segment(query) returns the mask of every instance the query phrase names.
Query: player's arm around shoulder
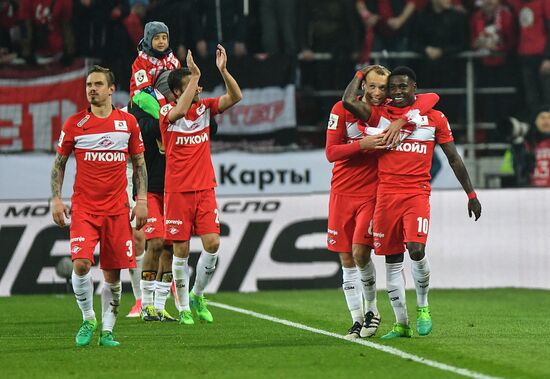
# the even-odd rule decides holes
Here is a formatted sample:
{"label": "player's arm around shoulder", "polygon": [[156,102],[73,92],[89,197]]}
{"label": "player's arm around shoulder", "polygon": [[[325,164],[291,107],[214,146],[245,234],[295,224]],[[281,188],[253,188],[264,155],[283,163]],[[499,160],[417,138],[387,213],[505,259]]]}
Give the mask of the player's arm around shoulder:
{"label": "player's arm around shoulder", "polygon": [[350,112],[356,117],[363,121],[368,121],[371,115],[372,110],[371,105],[367,102],[362,101],[361,99],[357,97],[357,94],[364,82],[364,79],[369,66],[368,66],[357,72],[354,77],[345,89],[342,99],[343,106],[346,110]]}
{"label": "player's arm around shoulder", "polygon": [[218,44],[216,51],[216,65],[221,74],[225,84],[226,88],[226,94],[222,95],[219,100],[218,107],[219,112],[222,112],[238,103],[243,97],[241,90],[238,84],[231,74],[228,71],[226,66],[227,62],[227,55],[225,50],[222,45]]}

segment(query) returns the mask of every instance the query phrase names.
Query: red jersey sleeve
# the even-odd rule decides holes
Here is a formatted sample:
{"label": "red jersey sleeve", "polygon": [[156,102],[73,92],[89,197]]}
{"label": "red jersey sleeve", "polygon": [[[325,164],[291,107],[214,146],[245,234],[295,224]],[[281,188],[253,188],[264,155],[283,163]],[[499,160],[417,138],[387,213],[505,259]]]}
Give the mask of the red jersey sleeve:
{"label": "red jersey sleeve", "polygon": [[334,105],[329,116],[326,137],[326,157],[329,162],[334,162],[340,160],[346,159],[360,151],[359,140],[348,144],[345,136],[346,126],[346,112],[341,101],[340,101]]}
{"label": "red jersey sleeve", "polygon": [[434,116],[434,122],[436,130],[435,131],[435,139],[438,144],[442,144],[454,141],[451,129],[448,121],[445,115],[441,112],[437,112]]}
{"label": "red jersey sleeve", "polygon": [[144,152],[144,145],[140,129],[138,124],[134,116],[128,113],[129,118],[128,116],[127,120],[130,132],[130,135],[128,149],[128,153],[131,155],[135,155]]}
{"label": "red jersey sleeve", "polygon": [[174,107],[175,103],[169,103],[163,106],[162,106],[159,112],[159,126],[161,130],[165,131],[167,130],[169,125],[170,125],[170,121],[168,116],[172,108]]}
{"label": "red jersey sleeve", "polygon": [[220,113],[219,108],[219,97],[215,98],[206,98],[201,100],[201,101],[206,107],[210,109],[210,116],[212,116],[216,115]]}
{"label": "red jersey sleeve", "polygon": [[64,156],[69,156],[73,150],[75,145],[74,135],[71,128],[74,123],[73,117],[69,117],[65,122],[62,128],[59,138],[57,148],[57,153]]}
{"label": "red jersey sleeve", "polygon": [[132,97],[135,93],[135,91],[140,90],[149,86],[153,86],[153,78],[150,76],[148,67],[147,60],[141,56],[144,53],[140,52],[137,57],[134,61],[132,65],[132,71],[130,87],[133,89],[134,93],[131,94]]}
{"label": "red jersey sleeve", "polygon": [[436,93],[427,93],[425,94],[420,94],[416,95],[415,102],[411,105],[411,109],[418,109],[421,115],[425,114],[435,106],[438,102],[440,98]]}

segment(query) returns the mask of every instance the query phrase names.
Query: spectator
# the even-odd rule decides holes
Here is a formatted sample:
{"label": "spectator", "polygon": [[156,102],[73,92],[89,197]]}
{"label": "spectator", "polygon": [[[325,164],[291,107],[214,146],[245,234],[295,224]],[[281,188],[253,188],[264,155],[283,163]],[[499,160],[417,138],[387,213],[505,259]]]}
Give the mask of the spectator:
{"label": "spectator", "polygon": [[73,4],[71,0],[20,0],[19,16],[22,22],[23,46],[22,56],[27,62],[32,64],[36,63],[37,58],[52,58],[56,60],[63,58],[63,62],[69,63],[74,54],[74,36],[71,24]]}
{"label": "spectator", "polygon": [[410,21],[415,11],[417,0],[399,0],[395,1],[377,0],[358,0],[356,4],[358,12],[363,22],[365,30],[365,37],[360,62],[369,62],[370,51],[381,51],[385,50],[394,52],[407,51],[409,48],[409,41]]}
{"label": "spectator", "polygon": [[146,9],[146,0],[133,0],[132,3],[130,13],[123,21],[123,23],[133,45],[137,46],[143,36],[143,21],[145,17]]}
{"label": "spectator", "polygon": [[284,54],[294,58],[297,54],[296,31],[296,4],[295,0],[259,0],[259,9],[261,26],[262,46],[263,51],[269,55],[278,54]]}
{"label": "spectator", "polygon": [[[317,89],[325,89],[344,88],[350,76],[353,72],[354,61],[359,58],[358,18],[353,0],[334,1],[330,0],[302,0],[298,2],[299,8],[299,36],[302,64],[301,63],[302,81],[304,86],[311,86]],[[331,61],[320,61],[314,62],[316,53],[324,53],[330,55]]]}
{"label": "spectator", "polygon": [[449,74],[463,72],[462,67],[454,57],[458,53],[467,49],[467,20],[465,14],[453,8],[452,0],[431,0],[431,2],[423,11],[419,12],[416,22],[413,45],[414,49],[428,59],[418,64],[419,77],[425,78],[424,83],[436,87],[460,85],[455,79],[464,75]]}
{"label": "spectator", "polygon": [[198,43],[202,36],[202,31],[198,6],[198,0],[188,0],[184,1],[176,0],[155,0],[152,1],[146,17],[147,22],[154,21],[160,21],[165,23],[171,32],[170,43],[176,56],[181,62],[185,62],[188,48],[195,49],[196,52],[205,50],[204,42]]}
{"label": "spectator", "polygon": [[198,2],[198,9],[201,27],[201,31],[197,46],[197,52],[200,57],[204,59],[209,55],[214,56],[217,44],[222,44],[226,49],[229,54],[238,57],[243,56],[247,54],[247,49],[245,44],[246,36],[246,21],[244,13],[244,4],[243,0],[202,0]]}
{"label": "spectator", "polygon": [[518,48],[525,100],[528,110],[532,112],[537,109],[540,104],[550,104],[550,0],[508,0],[508,3],[513,7],[519,22],[519,39]]}
{"label": "spectator", "polygon": [[10,63],[16,56],[16,50],[15,41],[13,41],[11,36],[13,28],[15,27],[18,19],[18,3],[14,0],[0,0],[0,64]]}
{"label": "spectator", "polygon": [[[499,0],[482,0],[480,8],[474,12],[470,20],[471,32],[471,45],[472,49],[489,53],[494,55],[476,60],[476,82],[479,87],[502,87],[515,85],[514,79],[517,69],[513,64],[513,53],[515,49],[517,40],[517,30],[513,13]],[[508,117],[513,112],[517,102],[506,96],[482,96],[483,108],[486,112],[485,119],[493,121],[499,117]]]}
{"label": "spectator", "polygon": [[[515,177],[516,176],[518,185],[524,185],[529,184],[536,187],[550,187],[550,107],[546,106],[535,113],[534,121],[532,123],[534,127],[522,123],[515,119],[511,118],[512,131],[511,135],[513,139],[512,144],[512,151]],[[525,130],[528,134],[524,137]]]}

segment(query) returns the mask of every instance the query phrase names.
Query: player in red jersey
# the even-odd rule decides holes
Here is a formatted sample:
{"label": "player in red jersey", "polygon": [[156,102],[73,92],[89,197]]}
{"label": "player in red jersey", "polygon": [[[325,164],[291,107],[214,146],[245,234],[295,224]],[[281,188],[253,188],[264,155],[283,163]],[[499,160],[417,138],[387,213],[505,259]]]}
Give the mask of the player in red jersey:
{"label": "player in red jersey", "polygon": [[[242,99],[241,89],[226,68],[227,58],[225,49],[219,44],[216,51],[216,64],[225,83],[227,93],[217,98],[198,99],[200,71],[189,52],[186,58],[188,69],[178,69],[171,72],[168,79],[169,86],[176,96],[176,102],[161,107],[159,124],[166,153],[165,198],[165,239],[172,240],[174,253],[172,270],[179,306],[179,319],[181,324],[193,324],[190,306],[194,308],[200,320],[212,322],[213,318],[206,305],[203,293],[213,274],[216,266],[220,232],[219,217],[214,189],[216,180],[210,154],[210,117],[226,110],[234,105]],[[200,236],[204,250],[201,254],[196,269],[196,278],[192,291],[188,293],[189,271],[188,263],[189,249],[189,241],[192,234]]]}
{"label": "player in red jersey", "polygon": [[[375,253],[386,257],[387,290],[396,318],[393,329],[381,338],[412,337],[412,331],[409,325],[405,299],[405,286],[403,274],[404,251],[406,246],[411,259],[412,275],[415,282],[417,298],[417,321],[416,328],[419,335],[428,335],[432,329],[432,323],[428,300],[430,268],[424,252],[428,234],[430,210],[429,198],[430,194],[430,171],[433,153],[436,142],[441,146],[457,178],[468,196],[468,210],[470,217],[475,214],[475,221],[481,216],[481,207],[464,164],[455,147],[450,127],[444,114],[434,109],[420,115],[419,126],[396,148],[381,154],[378,160],[378,175],[379,181],[373,227]],[[410,68],[401,66],[395,69],[390,76],[389,85],[390,104],[384,107],[364,105],[369,125],[381,127],[402,116],[408,112],[415,99],[416,83],[416,75]]]}
{"label": "player in red jersey", "polygon": [[[333,107],[330,115],[327,133],[326,154],[329,161],[334,163],[329,206],[327,246],[330,251],[339,253],[343,274],[343,290],[353,323],[346,336],[349,339],[374,336],[381,321],[376,302],[376,271],[370,256],[373,244],[372,225],[377,185],[377,155],[364,150],[385,149],[387,145],[399,141],[400,130],[404,122],[399,120],[382,135],[363,137],[360,122],[353,114],[344,109],[343,102],[339,101]],[[355,90],[353,95],[357,102],[380,105],[385,103],[387,94],[387,83],[390,72],[383,66],[376,65],[366,67],[359,72],[357,79],[363,85],[363,95],[357,98]],[[417,105],[424,112],[434,106],[440,97],[434,94],[421,95]],[[362,308],[362,294],[366,302],[366,314]],[[361,291],[357,290],[356,284],[360,282]]]}
{"label": "player in red jersey", "polygon": [[137,204],[132,211],[132,218],[137,218],[137,229],[141,228],[147,220],[147,174],[143,154],[144,149],[139,127],[133,116],[112,106],[112,94],[114,90],[114,76],[111,70],[96,65],[89,71],[86,81],[86,92],[90,107],[68,118],[64,124],[59,139],[56,158],[51,172],[52,210],[53,221],[60,226],[65,226],[65,218],[70,213],[61,199],[61,191],[66,163],[70,154],[74,151],[77,167],[72,199],[72,221],[70,227],[70,242],[73,264],[72,283],[78,305],[82,312],[83,322],[76,336],[76,346],[85,346],[90,343],[97,326],[93,305],[93,285],[90,269],[94,262],[93,252],[98,242],[100,243],[100,265],[105,281],[101,295],[102,303],[102,332],[99,342],[100,346],[118,346],[112,335],[121,296],[120,269],[135,267],[134,251],[127,192],[126,165],[129,154],[134,164],[134,176],[138,195]]}

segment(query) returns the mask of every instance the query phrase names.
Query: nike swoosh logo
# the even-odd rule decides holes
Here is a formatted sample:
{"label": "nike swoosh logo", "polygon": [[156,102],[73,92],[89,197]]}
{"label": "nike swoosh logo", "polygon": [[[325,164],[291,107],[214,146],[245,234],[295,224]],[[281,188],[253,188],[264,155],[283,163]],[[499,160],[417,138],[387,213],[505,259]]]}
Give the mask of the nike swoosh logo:
{"label": "nike swoosh logo", "polygon": [[394,292],[398,290],[396,289],[392,289],[394,290],[388,291],[388,294]]}

